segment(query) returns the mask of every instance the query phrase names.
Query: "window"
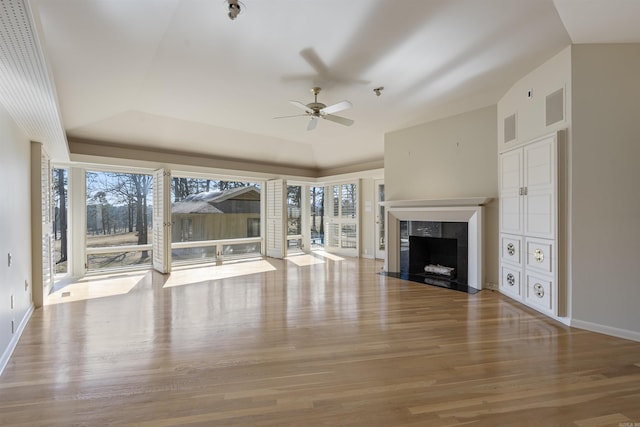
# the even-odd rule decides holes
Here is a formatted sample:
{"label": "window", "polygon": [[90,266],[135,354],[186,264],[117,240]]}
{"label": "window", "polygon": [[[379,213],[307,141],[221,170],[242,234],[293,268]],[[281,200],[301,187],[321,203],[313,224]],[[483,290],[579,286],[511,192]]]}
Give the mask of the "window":
{"label": "window", "polygon": [[324,187],[310,187],[310,209],[311,219],[310,223],[311,235],[311,249],[321,247],[324,245]]}
{"label": "window", "polygon": [[86,248],[87,258],[86,267],[88,271],[145,266],[150,266],[152,209],[152,176],[147,174],[95,171],[86,171]]}
{"label": "window", "polygon": [[287,235],[301,235],[301,186],[293,185],[289,185],[287,188]]}
{"label": "window", "polygon": [[327,189],[332,196],[328,203],[327,211],[331,214],[328,219],[328,227],[325,247],[327,250],[343,254],[349,256],[357,256],[359,236],[358,231],[358,186],[357,182],[346,183],[330,185]]}
{"label": "window", "polygon": [[247,237],[260,237],[260,218],[248,218],[247,221]]}
{"label": "window", "polygon": [[[192,262],[201,261],[206,262],[223,257],[240,257],[261,255],[260,223],[261,197],[260,184],[254,182],[221,180],[174,175],[172,178],[171,195],[172,206],[171,211],[172,224],[171,237],[173,262]],[[225,242],[231,239],[235,241]]]}
{"label": "window", "polygon": [[189,241],[193,240],[193,220],[191,219],[182,219],[180,226],[181,237],[181,241]]}
{"label": "window", "polygon": [[54,247],[54,257],[53,261],[55,266],[54,270],[56,274],[64,274],[68,273],[68,196],[68,169],[64,168],[53,168],[53,174],[52,181],[54,204],[54,218],[53,225]]}
{"label": "window", "polygon": [[301,213],[302,209],[302,203],[301,199],[302,191],[302,187],[298,185],[289,185],[287,188],[287,249],[289,253],[303,250],[302,249],[302,217]]}
{"label": "window", "polygon": [[341,194],[341,218],[356,218],[357,214],[357,186],[353,182],[348,184],[343,184],[340,186]]}

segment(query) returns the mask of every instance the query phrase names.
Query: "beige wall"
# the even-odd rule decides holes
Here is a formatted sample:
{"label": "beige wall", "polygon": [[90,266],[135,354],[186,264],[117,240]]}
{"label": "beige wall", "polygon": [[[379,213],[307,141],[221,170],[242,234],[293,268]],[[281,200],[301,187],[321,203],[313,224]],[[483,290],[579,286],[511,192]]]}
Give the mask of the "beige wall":
{"label": "beige wall", "polygon": [[[498,151],[503,151],[511,146],[526,143],[534,139],[557,130],[569,128],[571,120],[571,47],[569,46],[516,82],[500,100],[497,107],[498,113]],[[546,96],[559,89],[563,89],[565,94],[565,120],[546,126],[545,107]],[[516,140],[505,146],[504,140],[504,118],[513,114],[516,114]]]}
{"label": "beige wall", "polygon": [[[572,105],[571,66],[571,46],[568,46],[547,61],[531,71],[516,82],[498,102],[498,141],[497,152],[501,153],[557,131],[567,129],[566,139],[559,148],[558,176],[570,181],[570,162],[566,158],[566,151],[570,150],[572,134],[570,130]],[[567,225],[571,207],[570,200],[570,192],[560,184],[560,191],[558,195],[558,239],[559,263],[564,263],[558,273],[558,281],[562,283],[561,290],[560,312],[565,313],[568,323],[571,313],[571,301],[567,297],[571,292],[571,281],[567,269],[571,262],[567,243],[569,231]],[[546,121],[546,97],[560,89],[564,90],[564,119],[547,126]],[[504,118],[514,114],[517,118],[516,139],[509,142],[504,142]]]}
{"label": "beige wall", "polygon": [[[636,188],[640,180],[640,122],[639,118],[640,104],[640,44],[620,45],[575,45],[568,47],[519,80],[498,104],[498,151],[504,150],[501,120],[506,116],[516,113],[518,139],[513,146],[562,128],[568,128],[568,160],[567,164],[568,190],[563,202],[567,212],[567,226],[564,232],[568,240],[567,258],[568,270],[569,320],[574,326],[619,336],[640,340],[640,281],[634,265],[640,257],[640,226],[636,223],[640,215],[640,191]],[[547,127],[544,121],[544,96],[563,86],[566,92],[565,121]],[[526,97],[529,90],[533,90],[533,98]]]}
{"label": "beige wall", "polygon": [[574,45],[572,53],[573,110],[572,182],[573,212],[571,219],[572,272],[572,315],[576,325],[614,334],[640,338],[640,277],[637,266],[640,256],[640,89],[640,44],[622,45]]}
{"label": "beige wall", "polygon": [[[4,202],[0,203],[0,372],[2,371],[17,340],[19,332],[26,322],[31,309],[31,243],[30,220],[30,143],[2,106],[0,106],[0,143],[2,150],[0,157],[0,199]],[[12,266],[8,266],[8,253],[12,254]],[[14,321],[15,333],[11,333],[11,321]],[[11,298],[13,294],[15,307],[11,310]],[[25,291],[25,280],[29,285]]]}
{"label": "beige wall", "polygon": [[487,196],[495,199],[485,208],[485,224],[484,267],[485,283],[498,283],[498,212],[497,207],[498,183],[496,146],[497,136],[497,110],[495,105],[459,115],[390,133],[385,136],[385,191],[387,200],[442,199]]}

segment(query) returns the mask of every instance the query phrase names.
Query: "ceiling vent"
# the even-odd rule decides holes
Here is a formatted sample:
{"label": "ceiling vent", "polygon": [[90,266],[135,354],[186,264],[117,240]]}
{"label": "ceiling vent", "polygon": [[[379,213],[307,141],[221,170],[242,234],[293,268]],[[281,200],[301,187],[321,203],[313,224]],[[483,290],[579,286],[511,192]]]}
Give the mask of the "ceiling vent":
{"label": "ceiling vent", "polygon": [[60,116],[55,93],[55,89],[47,69],[28,5],[22,0],[0,0],[0,101],[30,140],[43,143],[50,155],[60,160],[68,160],[68,153],[66,137]]}

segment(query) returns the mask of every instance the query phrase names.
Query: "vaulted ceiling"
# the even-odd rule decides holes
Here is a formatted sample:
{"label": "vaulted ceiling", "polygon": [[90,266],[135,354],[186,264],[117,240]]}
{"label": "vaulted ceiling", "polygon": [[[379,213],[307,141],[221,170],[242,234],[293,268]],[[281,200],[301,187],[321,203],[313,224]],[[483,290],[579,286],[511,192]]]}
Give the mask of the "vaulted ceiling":
{"label": "vaulted ceiling", "polygon": [[[495,103],[516,80],[573,42],[640,42],[640,2],[629,0],[337,0],[309,1],[279,0],[241,0],[241,14],[233,21],[227,16],[228,0],[31,0],[27,3],[50,80],[57,113],[67,138],[269,164],[301,167],[319,171],[344,166],[383,163],[384,133]],[[354,107],[335,114],[355,120],[351,127],[321,119],[315,130],[307,131],[308,117],[273,118],[304,113],[287,101],[313,102],[312,86],[322,87],[317,100],[328,105],[347,99]],[[5,5],[28,0],[2,0],[5,14],[10,12]],[[373,90],[384,86],[379,97]],[[4,37],[3,44],[16,42]]]}

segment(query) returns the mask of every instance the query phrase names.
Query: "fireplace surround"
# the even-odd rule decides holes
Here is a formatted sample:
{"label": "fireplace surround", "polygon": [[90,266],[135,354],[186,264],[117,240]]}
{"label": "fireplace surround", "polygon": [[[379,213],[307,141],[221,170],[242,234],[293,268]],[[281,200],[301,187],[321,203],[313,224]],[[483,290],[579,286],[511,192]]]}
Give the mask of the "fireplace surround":
{"label": "fireplace surround", "polygon": [[483,196],[475,198],[390,201],[382,202],[385,207],[387,251],[385,261],[385,272],[398,275],[402,274],[401,245],[401,222],[406,221],[436,222],[449,223],[467,223],[467,240],[466,244],[467,252],[466,286],[475,290],[481,290],[484,279],[483,270],[483,206],[492,199]]}

